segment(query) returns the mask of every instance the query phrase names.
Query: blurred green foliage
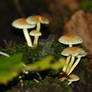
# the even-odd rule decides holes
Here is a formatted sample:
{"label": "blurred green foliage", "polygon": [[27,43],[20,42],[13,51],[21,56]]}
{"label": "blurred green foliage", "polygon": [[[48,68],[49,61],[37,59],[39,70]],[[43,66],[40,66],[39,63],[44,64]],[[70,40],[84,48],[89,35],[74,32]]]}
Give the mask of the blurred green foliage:
{"label": "blurred green foliage", "polygon": [[[49,69],[56,70],[61,69],[63,66],[65,62],[65,59],[61,57],[60,53],[63,49],[61,45],[61,44],[55,43],[51,43],[47,42],[49,43],[42,43],[36,48],[29,48],[28,46],[24,45],[17,45],[17,46],[13,48],[11,48],[3,49],[2,47],[1,51],[3,51],[11,55],[9,56],[11,57],[8,57],[0,56],[0,75],[1,73],[0,79],[0,83],[7,83],[9,79],[10,80],[13,79],[15,77],[19,74],[20,70],[22,72],[24,70],[37,71],[41,71]],[[56,46],[54,45],[56,44]],[[59,51],[58,49],[59,47]],[[42,51],[42,55],[41,53]],[[50,56],[51,55],[53,56]]]}
{"label": "blurred green foliage", "polygon": [[31,48],[26,45],[21,45],[23,44],[17,45],[17,46],[13,48],[9,48],[5,49],[1,48],[0,50],[5,52],[11,55],[15,54],[16,53],[20,53],[18,52],[23,53],[23,62],[24,60],[25,64],[29,64],[34,62],[37,61],[38,61],[43,58],[47,56],[54,56],[56,60],[57,60],[62,57],[61,54],[62,50],[66,47],[58,42],[41,42],[43,43],[40,42],[39,46],[36,48]]}
{"label": "blurred green foliage", "polygon": [[79,9],[81,9],[85,11],[86,12],[90,12],[92,8],[92,0],[80,0],[80,5]]}
{"label": "blurred green foliage", "polygon": [[6,83],[9,81],[7,80],[11,80],[13,77],[17,76],[18,72],[23,68],[23,64],[21,60],[22,58],[22,54],[20,53],[18,54],[12,55],[11,57],[7,57],[3,56],[0,57],[0,83]]}
{"label": "blurred green foliage", "polygon": [[41,60],[39,63],[39,61],[32,64],[29,64],[27,68],[26,66],[26,70],[36,71],[34,70],[38,71],[41,70],[39,71],[43,70],[41,71],[48,69],[58,70],[59,69],[63,67],[65,63],[65,59],[62,58],[60,59],[56,62],[52,63],[51,61],[55,59],[54,58],[50,56],[46,58]]}
{"label": "blurred green foliage", "polygon": [[18,54],[14,55],[10,56],[12,57],[7,57],[1,56],[0,59],[0,83],[7,83],[8,81],[9,80],[10,80],[18,75],[19,72],[23,70],[38,71],[42,71],[48,69],[52,69],[56,70],[62,68],[65,62],[65,60],[64,59],[60,59],[59,61],[55,63],[51,63],[51,62],[53,59],[53,57],[49,56],[45,58],[40,61],[38,61],[32,64],[26,65],[24,67],[24,63],[20,60],[22,60],[22,55],[21,54]]}

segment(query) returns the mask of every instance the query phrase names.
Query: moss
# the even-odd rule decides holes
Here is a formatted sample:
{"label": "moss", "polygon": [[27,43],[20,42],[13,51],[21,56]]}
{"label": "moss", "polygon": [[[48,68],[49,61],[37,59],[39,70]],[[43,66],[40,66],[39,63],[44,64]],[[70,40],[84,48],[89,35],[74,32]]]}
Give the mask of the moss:
{"label": "moss", "polygon": [[16,50],[13,48],[9,48],[5,49],[1,48],[0,50],[9,54],[10,55],[12,55],[16,53]]}
{"label": "moss", "polygon": [[23,61],[26,63],[24,64],[32,63],[41,59],[45,57],[50,55],[54,56],[56,60],[60,58],[61,57],[61,53],[60,55],[61,51],[66,47],[58,42],[44,42],[46,43],[43,42],[42,44],[41,42],[37,48],[31,48],[26,45],[18,44],[20,45],[18,45],[14,48],[1,49],[1,51],[3,51],[11,55],[16,54],[14,53],[22,52],[23,54]]}
{"label": "moss", "polygon": [[81,9],[85,11],[86,12],[90,12],[92,7],[92,1],[90,0],[80,0],[80,7],[77,9],[80,10]]}
{"label": "moss", "polygon": [[5,91],[7,92],[11,92],[11,90],[7,90],[9,91]]}
{"label": "moss", "polygon": [[[67,87],[66,83],[60,81],[56,78],[46,77],[45,79],[38,83],[35,82],[31,80],[29,81],[25,81],[25,86],[27,86],[27,88],[33,89],[36,88],[34,89],[39,90],[41,91],[40,92],[44,92],[42,91],[47,92],[72,92],[72,90],[68,85]],[[39,92],[39,91],[36,91],[38,92]]]}
{"label": "moss", "polygon": [[52,48],[54,49],[54,55],[57,60],[58,58],[62,57],[61,54],[62,51],[64,51],[62,50],[66,48],[66,46],[58,42],[54,42],[51,47]]}

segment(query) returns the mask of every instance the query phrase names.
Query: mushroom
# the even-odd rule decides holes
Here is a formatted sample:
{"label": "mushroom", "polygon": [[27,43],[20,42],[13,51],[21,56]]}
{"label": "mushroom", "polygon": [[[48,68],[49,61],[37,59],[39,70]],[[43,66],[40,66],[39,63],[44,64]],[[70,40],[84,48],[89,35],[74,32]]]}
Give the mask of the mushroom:
{"label": "mushroom", "polygon": [[[70,48],[65,48],[61,53],[61,55],[66,56],[67,56],[66,62],[64,67],[63,68],[63,72],[65,72],[66,71],[68,73],[69,70],[73,63],[75,59],[75,57],[73,55],[73,51],[77,49],[74,47],[68,47]],[[70,60],[71,58],[71,62]],[[70,63],[69,64],[69,62],[70,62]],[[67,71],[66,70],[67,69]]]}
{"label": "mushroom", "polygon": [[[83,40],[81,39],[82,38],[76,35],[68,35],[70,34],[62,36],[61,36],[58,41],[63,44],[68,45],[70,46],[68,47],[72,47],[72,45],[77,44],[79,44],[83,42]],[[64,65],[63,71],[65,71],[71,57],[71,56],[68,55],[65,66]],[[72,63],[74,61],[74,57],[72,57]]]}
{"label": "mushroom", "polygon": [[77,59],[71,68],[68,74],[68,75],[73,71],[80,61],[83,56],[84,58],[87,54],[83,49],[79,49],[81,50],[79,51],[77,57],[76,55]]}
{"label": "mushroom", "polygon": [[71,74],[70,76],[69,74],[68,81],[69,81],[68,84],[69,85],[73,82],[78,81],[80,79],[77,75],[73,74]]}
{"label": "mushroom", "polygon": [[33,45],[35,47],[37,47],[38,43],[38,37],[42,35],[40,31],[36,30],[34,30],[29,33],[31,34],[29,35],[34,36],[34,40]]}
{"label": "mushroom", "polygon": [[66,35],[62,36],[57,40],[61,43],[67,45],[69,45],[69,47],[72,47],[72,45],[79,44],[83,42],[83,41],[80,36],[74,35]]}
{"label": "mushroom", "polygon": [[[75,67],[79,62],[79,61],[81,58],[81,57],[86,55],[86,53],[83,49],[76,47],[71,47],[64,49],[61,54],[65,56],[72,56],[70,63],[68,63],[67,67],[66,72],[68,75],[72,72]],[[75,57],[79,57],[77,61],[77,62],[74,63]],[[81,55],[81,56],[80,57],[80,55]],[[73,66],[72,67],[72,65],[73,65]],[[71,71],[71,69],[72,69],[72,70]]]}
{"label": "mushroom", "polygon": [[26,21],[30,24],[37,24],[37,29],[36,30],[40,31],[40,27],[41,23],[44,24],[49,24],[49,20],[46,18],[42,16],[31,16],[27,18]]}
{"label": "mushroom", "polygon": [[34,28],[35,27],[34,23],[33,25],[31,25],[27,23],[25,18],[20,18],[18,19],[17,19],[13,21],[12,26],[19,29],[23,29],[23,31],[25,38],[27,42],[27,45],[30,47],[32,47],[32,42],[27,29]]}
{"label": "mushroom", "polygon": [[[31,16],[26,19],[27,23],[32,24],[38,25],[37,26],[36,30],[40,31],[41,22],[43,24],[49,24],[49,20],[46,18],[42,16]],[[35,38],[38,40],[39,38],[39,36]]]}

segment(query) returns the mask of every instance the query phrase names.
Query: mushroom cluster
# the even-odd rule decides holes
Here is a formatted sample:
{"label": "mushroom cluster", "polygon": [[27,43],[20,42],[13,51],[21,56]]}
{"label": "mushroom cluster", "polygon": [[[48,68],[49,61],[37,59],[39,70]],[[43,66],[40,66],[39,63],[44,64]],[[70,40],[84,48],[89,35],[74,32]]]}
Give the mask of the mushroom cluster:
{"label": "mushroom cluster", "polygon": [[[23,30],[24,36],[26,40],[28,46],[31,47],[37,47],[38,43],[38,41],[39,37],[43,34],[40,32],[41,26],[41,24],[49,24],[49,20],[46,18],[42,16],[31,16],[26,19],[27,18],[20,18],[13,21],[12,26],[16,28],[21,29]],[[36,30],[32,30],[29,34],[28,29],[35,28],[36,26]],[[33,44],[30,36],[30,35],[33,36],[34,36],[34,41]]]}
{"label": "mushroom cluster", "polygon": [[68,45],[69,45],[69,47],[64,49],[61,53],[61,55],[65,56],[66,57],[67,57],[66,61],[61,73],[59,74],[61,75],[65,75],[65,76],[58,78],[62,81],[64,81],[66,79],[70,82],[67,84],[70,84],[74,81],[78,81],[79,79],[79,77],[77,75],[73,74],[71,74],[80,61],[82,57],[85,57],[87,53],[81,48],[74,46],[73,45],[81,44],[83,41],[81,37],[76,35],[72,35],[68,34],[70,35],[65,35],[60,37],[58,41],[63,44]]}
{"label": "mushroom cluster", "polygon": [[[62,82],[63,81],[66,79],[70,82],[67,84],[70,84],[75,81],[78,81],[79,79],[79,77],[77,75],[73,74],[71,74],[76,67],[80,61],[82,57],[85,57],[87,53],[81,48],[74,46],[73,45],[81,44],[83,41],[81,37],[76,35],[66,35],[62,36],[57,40],[61,43],[67,45],[69,45],[69,47],[64,49],[61,53],[61,55],[65,56],[66,58],[67,56],[66,61],[61,73],[60,74],[61,77],[59,78]],[[38,42],[39,38],[42,34],[40,30],[41,28],[41,24],[49,24],[49,20],[46,18],[42,16],[31,16],[26,19],[27,18],[20,18],[13,21],[12,26],[19,29],[23,29],[24,36],[26,40],[28,46],[31,47],[36,47],[38,46]],[[36,26],[36,29],[31,31],[29,34],[28,29],[35,28]],[[31,37],[29,36],[34,36],[34,40],[32,44],[32,42]]]}

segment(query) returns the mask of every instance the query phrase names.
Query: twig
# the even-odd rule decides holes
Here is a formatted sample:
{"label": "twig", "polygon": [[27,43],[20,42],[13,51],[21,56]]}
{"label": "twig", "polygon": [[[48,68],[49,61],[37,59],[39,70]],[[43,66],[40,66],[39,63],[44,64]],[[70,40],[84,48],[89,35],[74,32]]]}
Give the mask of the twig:
{"label": "twig", "polygon": [[7,57],[10,57],[10,55],[4,52],[1,52],[0,50],[0,54]]}

